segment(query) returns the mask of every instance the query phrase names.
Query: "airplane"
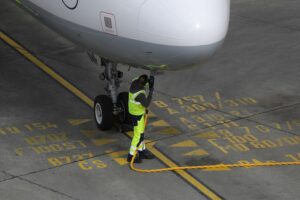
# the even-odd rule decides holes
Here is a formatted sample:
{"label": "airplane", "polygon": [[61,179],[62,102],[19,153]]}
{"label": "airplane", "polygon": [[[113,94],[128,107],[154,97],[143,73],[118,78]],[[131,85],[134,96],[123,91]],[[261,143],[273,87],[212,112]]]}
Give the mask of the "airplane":
{"label": "airplane", "polygon": [[157,70],[180,70],[201,64],[208,60],[223,43],[228,31],[230,10],[230,0],[105,0],[16,0],[16,2],[25,7],[45,24],[70,40],[86,49],[91,61],[106,68],[101,75],[102,79],[107,81],[107,95],[98,95],[94,101],[94,114],[97,125],[101,130],[109,130],[113,125],[113,116],[119,116],[121,122],[128,122],[129,116],[127,107],[128,103],[128,93],[122,92],[118,94],[118,90],[123,73],[117,69],[117,64],[121,63],[133,67],[149,70],[153,76]]}

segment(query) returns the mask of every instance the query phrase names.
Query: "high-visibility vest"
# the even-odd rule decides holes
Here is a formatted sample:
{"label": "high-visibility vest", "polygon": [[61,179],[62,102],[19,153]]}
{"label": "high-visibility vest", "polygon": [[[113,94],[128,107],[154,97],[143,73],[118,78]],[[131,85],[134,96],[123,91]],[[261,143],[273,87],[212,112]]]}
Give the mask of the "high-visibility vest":
{"label": "high-visibility vest", "polygon": [[136,116],[140,115],[144,115],[146,111],[146,108],[139,102],[134,99],[138,96],[138,95],[142,93],[146,95],[146,94],[145,90],[141,90],[135,93],[133,93],[129,92],[128,105],[128,110],[131,115],[136,115]]}

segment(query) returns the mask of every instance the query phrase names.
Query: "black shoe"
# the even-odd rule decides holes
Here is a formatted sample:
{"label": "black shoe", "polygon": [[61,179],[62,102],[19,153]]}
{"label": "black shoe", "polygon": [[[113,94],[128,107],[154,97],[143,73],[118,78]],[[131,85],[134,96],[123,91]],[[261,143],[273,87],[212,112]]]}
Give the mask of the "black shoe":
{"label": "black shoe", "polygon": [[[138,153],[135,158],[134,163],[142,163],[141,157],[140,157]],[[133,158],[133,155],[129,154],[128,153],[127,162],[129,162],[130,163]]]}
{"label": "black shoe", "polygon": [[142,151],[139,151],[139,155],[141,159],[153,159],[156,157],[148,150],[146,149]]}

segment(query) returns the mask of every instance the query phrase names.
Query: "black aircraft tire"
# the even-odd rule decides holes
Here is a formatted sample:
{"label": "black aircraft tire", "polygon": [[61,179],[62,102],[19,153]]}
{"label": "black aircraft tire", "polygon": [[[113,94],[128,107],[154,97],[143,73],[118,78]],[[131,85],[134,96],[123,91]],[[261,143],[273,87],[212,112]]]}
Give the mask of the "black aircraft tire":
{"label": "black aircraft tire", "polygon": [[112,128],[113,124],[113,106],[112,101],[108,96],[104,95],[100,95],[96,97],[94,101],[94,115],[95,121],[97,125],[100,130],[108,130]]}
{"label": "black aircraft tire", "polygon": [[128,94],[129,96],[128,92],[122,92],[118,94],[117,103],[119,107],[120,107],[122,111],[119,115],[119,119],[122,124],[131,124],[130,113],[129,115],[128,108]]}

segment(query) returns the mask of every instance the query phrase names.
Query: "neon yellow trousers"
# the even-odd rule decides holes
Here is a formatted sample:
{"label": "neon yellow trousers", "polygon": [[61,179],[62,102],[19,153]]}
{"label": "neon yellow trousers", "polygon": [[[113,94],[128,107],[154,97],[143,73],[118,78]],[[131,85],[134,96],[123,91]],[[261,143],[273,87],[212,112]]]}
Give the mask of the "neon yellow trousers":
{"label": "neon yellow trousers", "polygon": [[143,114],[142,117],[138,120],[134,122],[134,125],[133,136],[129,153],[132,155],[133,155],[136,150],[137,150],[141,151],[145,149],[144,139],[145,123],[145,117]]}

